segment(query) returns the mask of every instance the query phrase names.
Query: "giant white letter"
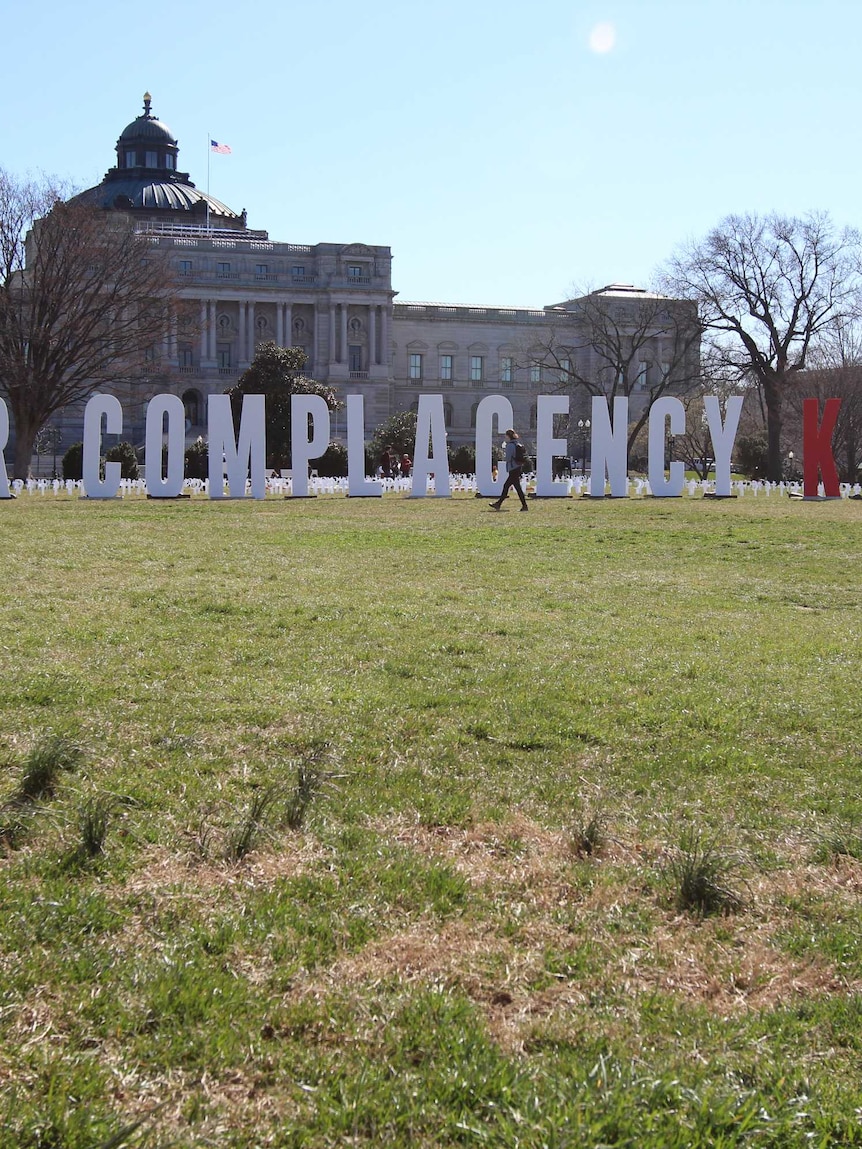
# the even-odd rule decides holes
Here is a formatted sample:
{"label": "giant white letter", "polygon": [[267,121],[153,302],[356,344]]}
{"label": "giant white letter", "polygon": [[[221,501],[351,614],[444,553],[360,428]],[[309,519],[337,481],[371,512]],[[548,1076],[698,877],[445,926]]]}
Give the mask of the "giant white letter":
{"label": "giant white letter", "polygon": [[488,395],[479,402],[476,413],[475,453],[476,457],[476,481],[479,492],[483,497],[499,497],[505,478],[501,470],[495,483],[492,474],[492,445],[494,434],[494,420],[496,416],[498,432],[502,437],[504,430],[513,427],[514,417],[511,403],[505,396],[495,395]]}
{"label": "giant white letter", "polygon": [[105,463],[105,481],[100,480],[101,441],[102,435],[102,417],[105,416],[106,434],[121,435],[123,421],[121,404],[115,395],[94,394],[87,402],[84,415],[83,460],[82,471],[84,490],[87,497],[95,499],[113,498],[117,495],[121,479],[121,464],[117,461]]}
{"label": "giant white letter", "polygon": [[592,497],[603,497],[606,472],[610,482],[612,497],[624,497],[628,494],[627,468],[628,397],[614,397],[613,427],[611,427],[609,407],[605,399],[595,395],[592,400],[591,439],[591,472],[590,493]]}
{"label": "giant white letter", "polygon": [[653,495],[657,497],[677,497],[681,496],[685,478],[685,463],[675,461],[670,463],[668,480],[664,475],[665,447],[665,429],[667,420],[670,420],[670,435],[681,435],[685,433],[686,414],[684,406],[678,398],[671,396],[663,396],[655,401],[650,410],[649,423],[648,470],[649,485]]}
{"label": "giant white letter", "polygon": [[[185,413],[182,400],[174,394],[161,394],[153,398],[148,404],[146,418],[145,456],[147,493],[154,498],[177,498],[182,492],[184,473]],[[167,473],[163,476],[162,463],[165,418],[167,418]]]}
{"label": "giant white letter", "polygon": [[[430,474],[434,473],[436,497],[450,497],[450,475],[448,463],[443,395],[420,395],[418,406],[416,440],[414,450],[411,497],[424,497],[427,492],[427,481]],[[429,437],[431,445],[429,453]]]}
{"label": "giant white letter", "polygon": [[[325,399],[319,395],[293,394],[291,398],[291,420],[292,492],[295,497],[306,497],[308,493],[308,473],[310,460],[318,458],[327,450],[330,440],[330,414]],[[308,437],[309,417],[311,421],[312,437]]]}
{"label": "giant white letter", "polygon": [[743,402],[743,396],[731,396],[726,401],[725,408],[726,418],[723,425],[718,397],[714,395],[704,397],[704,404],[715,458],[716,478],[716,495],[728,498],[731,494],[731,458]]}
{"label": "giant white letter", "polygon": [[254,499],[264,499],[266,491],[265,464],[266,445],[265,434],[265,397],[261,395],[243,395],[240,424],[239,441],[235,440],[230,397],[222,394],[208,396],[209,480],[210,498],[222,498],[225,470],[227,474],[230,497],[245,497],[246,479],[251,473],[251,494]]}
{"label": "giant white letter", "polygon": [[550,497],[569,496],[569,487],[565,484],[553,481],[553,473],[552,460],[555,455],[568,455],[568,440],[553,437],[553,420],[555,415],[569,415],[569,395],[556,395],[552,396],[539,396],[537,400],[537,435],[536,494],[540,497]]}
{"label": "giant white letter", "polygon": [[376,497],[382,495],[382,485],[365,477],[365,439],[364,416],[364,397],[360,394],[353,394],[346,397],[347,415],[348,492],[349,497]]}
{"label": "giant white letter", "polygon": [[8,411],[4,400],[0,399],[0,498],[9,499],[10,493],[4,451],[8,441],[10,427]]}

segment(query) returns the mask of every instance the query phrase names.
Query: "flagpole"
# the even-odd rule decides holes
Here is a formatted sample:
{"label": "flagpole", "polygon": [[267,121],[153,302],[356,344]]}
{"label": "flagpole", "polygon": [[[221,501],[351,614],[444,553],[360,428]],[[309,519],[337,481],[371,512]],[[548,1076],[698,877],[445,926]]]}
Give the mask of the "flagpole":
{"label": "flagpole", "polygon": [[206,222],[207,232],[210,228],[210,222],[209,218],[210,210],[210,200],[209,202],[210,188],[211,146],[211,138],[209,132],[207,134],[207,155],[208,159],[207,166],[207,190],[206,213]]}

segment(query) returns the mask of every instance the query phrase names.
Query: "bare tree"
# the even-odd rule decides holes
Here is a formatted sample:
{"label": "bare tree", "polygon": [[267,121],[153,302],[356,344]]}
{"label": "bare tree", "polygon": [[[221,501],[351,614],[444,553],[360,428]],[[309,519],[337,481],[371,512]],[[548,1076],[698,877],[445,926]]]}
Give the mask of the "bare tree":
{"label": "bare tree", "polygon": [[0,393],[9,404],[15,427],[14,476],[27,476],[37,433],[59,409],[87,398],[98,386],[131,381],[167,332],[168,315],[174,303],[172,274],[162,253],[136,232],[128,216],[63,201],[50,182],[21,182],[0,170]]}
{"label": "bare tree", "polygon": [[663,394],[686,394],[700,381],[700,343],[702,331],[696,304],[623,285],[613,285],[581,295],[546,311],[553,324],[545,338],[528,349],[529,366],[549,369],[557,375],[559,390],[612,398],[625,395],[637,403],[630,422],[628,441],[629,450],[648,419],[651,406]]}
{"label": "bare tree", "polygon": [[782,478],[782,450],[783,400],[796,375],[804,369],[809,357],[828,333],[852,314],[858,299],[859,234],[850,229],[837,230],[826,214],[810,214],[803,218],[753,215],[729,216],[702,241],[685,246],[671,261],[664,279],[665,289],[697,300],[710,335],[710,352],[740,379],[748,378],[760,387],[766,409],[769,479]]}

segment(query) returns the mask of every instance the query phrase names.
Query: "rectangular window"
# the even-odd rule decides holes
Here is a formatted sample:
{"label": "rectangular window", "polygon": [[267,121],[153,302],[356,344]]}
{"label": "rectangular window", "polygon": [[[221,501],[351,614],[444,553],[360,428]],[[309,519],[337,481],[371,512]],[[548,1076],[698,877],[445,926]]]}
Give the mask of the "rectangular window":
{"label": "rectangular window", "polygon": [[349,345],[349,372],[360,372],[363,370],[362,363],[362,349],[361,345]]}
{"label": "rectangular window", "polygon": [[442,354],[440,357],[440,379],[443,381],[452,381],[453,377],[453,356],[450,354]]}
{"label": "rectangular window", "polygon": [[193,355],[191,347],[182,346],[179,350],[178,357],[179,368],[191,368],[193,365]]}
{"label": "rectangular window", "polygon": [[347,271],[348,273],[348,278],[362,278],[363,274],[363,267],[360,265],[348,265]]}
{"label": "rectangular window", "polygon": [[255,268],[255,273],[257,277],[265,278],[268,274],[268,264],[257,264]]}
{"label": "rectangular window", "polygon": [[502,357],[500,368],[500,379],[502,383],[508,384],[512,382],[513,376],[513,359],[510,357]]}
{"label": "rectangular window", "polygon": [[173,170],[174,166],[174,157],[170,154],[165,155],[165,167],[170,170]]}
{"label": "rectangular window", "polygon": [[219,370],[229,370],[231,366],[231,351],[230,344],[217,344],[216,359],[217,357],[217,365]]}
{"label": "rectangular window", "polygon": [[422,355],[417,353],[411,353],[409,356],[409,369],[408,373],[411,380],[422,380]]}
{"label": "rectangular window", "polygon": [[217,276],[222,277],[229,277],[231,270],[231,264],[228,262],[217,262]]}
{"label": "rectangular window", "polygon": [[559,383],[564,384],[569,381],[571,374],[571,367],[570,360],[566,358],[560,360]]}
{"label": "rectangular window", "polygon": [[470,375],[471,381],[476,382],[482,381],[483,377],[483,356],[471,356],[470,363]]}
{"label": "rectangular window", "polygon": [[136,151],[130,150],[125,152],[125,164],[126,168],[133,168],[137,166]]}
{"label": "rectangular window", "polygon": [[535,364],[530,367],[530,382],[533,384],[538,384],[542,382],[542,365]]}
{"label": "rectangular window", "polygon": [[670,364],[663,362],[661,365],[661,372],[662,380],[665,382],[670,374]]}
{"label": "rectangular window", "polygon": [[646,388],[648,383],[649,363],[642,361],[638,365],[638,371],[636,379],[637,387],[642,390]]}
{"label": "rectangular window", "polygon": [[190,275],[192,272],[192,260],[179,260],[179,275]]}
{"label": "rectangular window", "polygon": [[305,277],[305,266],[295,265],[291,269],[291,275],[294,277]]}
{"label": "rectangular window", "polygon": [[154,151],[145,151],[145,166],[148,168],[154,168],[158,167],[158,154]]}

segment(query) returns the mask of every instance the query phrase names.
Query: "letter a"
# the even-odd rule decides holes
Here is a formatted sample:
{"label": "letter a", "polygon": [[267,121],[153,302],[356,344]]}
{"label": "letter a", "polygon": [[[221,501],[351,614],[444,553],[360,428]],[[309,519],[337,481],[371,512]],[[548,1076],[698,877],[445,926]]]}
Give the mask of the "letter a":
{"label": "letter a", "polygon": [[841,404],[841,398],[832,398],[825,401],[823,420],[818,428],[819,402],[815,397],[803,400],[803,493],[806,498],[816,498],[818,494],[818,472],[822,473],[825,495],[829,498],[840,498],[840,487],[831,446],[834,429]]}

